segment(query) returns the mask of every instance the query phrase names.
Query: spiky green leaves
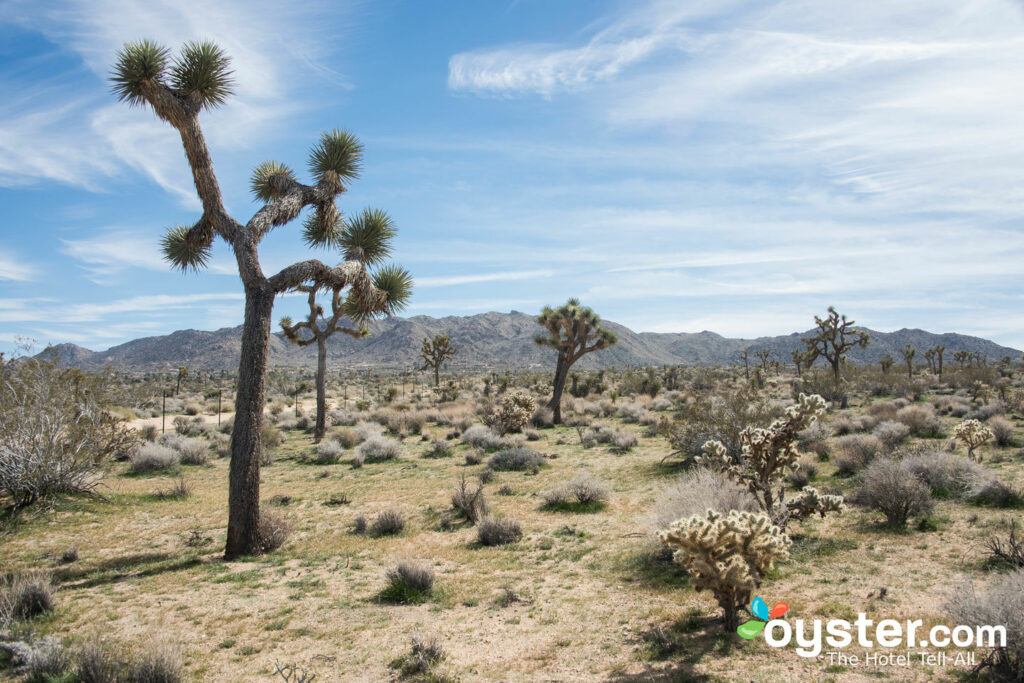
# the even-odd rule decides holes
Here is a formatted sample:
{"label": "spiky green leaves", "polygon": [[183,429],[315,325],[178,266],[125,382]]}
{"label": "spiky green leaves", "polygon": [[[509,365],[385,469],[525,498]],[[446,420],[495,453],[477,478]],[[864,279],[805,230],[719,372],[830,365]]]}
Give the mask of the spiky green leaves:
{"label": "spiky green leaves", "polygon": [[145,86],[159,84],[168,86],[178,95],[189,100],[200,108],[212,108],[223,104],[233,91],[232,72],[230,68],[230,58],[213,42],[190,42],[185,44],[178,56],[170,66],[170,83],[164,85],[164,78],[168,70],[170,51],[166,48],[148,39],[132,43],[126,43],[119,52],[111,77],[114,92],[121,101],[125,101],[132,105],[143,105],[146,101]]}
{"label": "spiky green leaves", "polygon": [[164,258],[172,264],[172,266],[186,272],[191,271],[197,272],[208,265],[210,254],[211,235],[198,239],[196,233],[188,227],[182,226],[176,226],[169,229],[161,241]]}
{"label": "spiky green leaves", "polygon": [[233,92],[232,70],[230,68],[230,58],[214,43],[207,41],[186,43],[171,69],[171,86],[181,94],[195,99],[203,109],[214,108],[224,103]]}
{"label": "spiky green leaves", "polygon": [[307,245],[311,247],[324,247],[337,245],[342,231],[340,214],[333,200],[316,206],[314,213],[309,216],[304,223],[303,238]]}
{"label": "spiky green leaves", "polygon": [[310,152],[309,165],[310,171],[318,182],[325,181],[332,184],[343,185],[357,178],[361,169],[362,145],[354,135],[344,130],[336,129],[322,135],[320,141]]}
{"label": "spiky green leaves", "polygon": [[117,60],[110,78],[113,84],[112,89],[120,101],[127,102],[133,106],[144,104],[143,86],[147,82],[159,82],[165,71],[169,57],[169,50],[149,40],[143,40],[138,42],[126,43],[118,53]]}
{"label": "spiky green leaves", "polygon": [[377,265],[390,255],[390,244],[397,232],[393,221],[384,210],[366,208],[358,215],[348,219],[344,228],[338,236],[338,245],[342,250],[346,260],[356,260],[368,265]]}
{"label": "spiky green leaves", "polygon": [[250,188],[256,198],[265,202],[269,202],[278,199],[285,194],[290,182],[297,182],[292,169],[286,165],[276,161],[270,160],[261,163],[253,171],[250,181]]}
{"label": "spiky green leaves", "polygon": [[374,287],[385,295],[381,312],[387,315],[393,315],[405,308],[412,295],[413,279],[407,270],[396,265],[387,265],[374,273],[372,279]]}

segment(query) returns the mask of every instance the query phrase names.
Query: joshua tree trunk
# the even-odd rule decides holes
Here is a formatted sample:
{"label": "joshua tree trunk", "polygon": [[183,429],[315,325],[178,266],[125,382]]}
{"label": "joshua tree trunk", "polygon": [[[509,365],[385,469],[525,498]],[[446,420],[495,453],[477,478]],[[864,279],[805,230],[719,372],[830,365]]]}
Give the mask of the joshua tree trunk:
{"label": "joshua tree trunk", "polygon": [[562,424],[561,413],[561,399],[568,372],[568,365],[566,361],[564,353],[560,351],[556,365],[556,371],[553,382],[553,394],[548,406],[553,412],[553,424]]}
{"label": "joshua tree trunk", "polygon": [[236,411],[231,443],[231,456],[229,476],[229,514],[225,558],[231,560],[243,555],[258,554],[262,548],[259,526],[259,471],[262,454],[262,435],[265,394],[265,384],[274,293],[267,286],[246,286],[245,313],[241,344],[238,386],[235,402]]}
{"label": "joshua tree trunk", "polygon": [[439,387],[439,367],[434,367],[434,371],[435,387]]}
{"label": "joshua tree trunk", "polygon": [[316,380],[316,422],[315,429],[314,440],[317,444],[323,439],[326,429],[326,409],[325,382],[327,367],[327,338],[324,336],[317,336],[318,354],[318,360]]}

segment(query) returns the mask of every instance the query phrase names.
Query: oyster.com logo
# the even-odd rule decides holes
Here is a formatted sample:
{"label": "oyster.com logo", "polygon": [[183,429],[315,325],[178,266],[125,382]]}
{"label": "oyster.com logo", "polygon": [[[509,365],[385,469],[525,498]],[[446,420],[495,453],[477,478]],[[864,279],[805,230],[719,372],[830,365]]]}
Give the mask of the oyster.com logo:
{"label": "oyster.com logo", "polygon": [[751,604],[751,612],[756,618],[740,625],[737,629],[738,634],[745,639],[752,639],[762,632],[768,622],[774,619],[778,619],[785,615],[790,607],[785,603],[779,602],[775,604],[773,608],[769,610],[764,600],[759,596],[754,598]]}

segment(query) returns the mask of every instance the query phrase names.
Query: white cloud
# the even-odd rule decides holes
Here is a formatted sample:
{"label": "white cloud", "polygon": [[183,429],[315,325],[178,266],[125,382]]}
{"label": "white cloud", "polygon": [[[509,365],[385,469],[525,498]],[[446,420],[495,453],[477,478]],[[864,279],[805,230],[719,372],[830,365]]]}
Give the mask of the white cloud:
{"label": "white cloud", "polygon": [[6,280],[11,281],[30,281],[35,280],[38,276],[38,269],[34,266],[18,258],[12,253],[5,251],[0,251],[0,281]]}
{"label": "white cloud", "polygon": [[[117,277],[127,268],[140,268],[153,271],[166,272],[171,270],[171,266],[164,260],[158,244],[163,231],[156,230],[144,235],[128,229],[107,229],[92,237],[77,239],[64,239],[62,252],[81,262],[92,280],[100,285],[120,282]],[[225,261],[213,259],[206,270],[216,274],[237,275],[237,267]]]}
{"label": "white cloud", "polygon": [[528,280],[546,278],[554,276],[554,270],[529,270],[527,271],[515,271],[480,274],[445,276],[423,277],[415,278],[415,286],[422,287],[438,287],[491,282]]}

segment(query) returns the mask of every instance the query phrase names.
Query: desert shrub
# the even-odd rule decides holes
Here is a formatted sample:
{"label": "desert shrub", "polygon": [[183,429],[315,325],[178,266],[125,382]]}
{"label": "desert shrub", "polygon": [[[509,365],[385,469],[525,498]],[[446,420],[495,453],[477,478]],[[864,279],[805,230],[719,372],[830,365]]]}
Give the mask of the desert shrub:
{"label": "desert shrub", "polygon": [[523,433],[527,440],[528,441],[537,441],[541,439],[540,433],[533,429],[525,429]]}
{"label": "desert shrub", "polygon": [[481,519],[487,515],[488,509],[484,488],[485,482],[481,481],[476,487],[471,487],[467,482],[463,473],[451,497],[451,504],[454,511],[471,524],[475,524]]}
{"label": "desert shrub", "polygon": [[436,439],[431,442],[430,446],[424,454],[423,457],[430,458],[440,458],[452,456],[452,446],[445,440]]}
{"label": "desert shrub", "polygon": [[695,589],[712,591],[723,612],[726,633],[734,633],[738,625],[738,611],[749,604],[753,591],[760,587],[764,577],[772,568],[775,562],[787,560],[790,540],[780,528],[773,525],[767,514],[731,511],[726,515],[709,509],[706,513],[675,521],[668,529],[659,532],[660,541],[674,550],[674,560],[685,568],[692,578]]}
{"label": "desert shrub", "polygon": [[839,415],[831,421],[832,435],[837,436],[841,436],[849,434],[855,431],[851,418],[845,415]]}
{"label": "desert shrub", "polygon": [[262,445],[265,450],[274,449],[281,445],[283,438],[280,429],[272,425],[265,425],[262,430]]}
{"label": "desert shrub", "polygon": [[358,469],[363,467],[365,459],[362,453],[354,452],[350,462],[352,469]]}
{"label": "desert shrub", "polygon": [[477,465],[481,463],[483,459],[483,451],[474,449],[465,454],[465,464],[470,466]]}
{"label": "desert shrub", "polygon": [[261,509],[259,514],[258,527],[261,548],[265,553],[278,549],[284,544],[291,532],[291,527],[283,516],[269,510]]}
{"label": "desert shrub", "polygon": [[435,576],[433,570],[427,566],[409,561],[400,561],[386,573],[388,585],[380,594],[381,600],[402,604],[413,604],[422,602],[429,596],[433,589],[435,581]]}
{"label": "desert shrub", "polygon": [[765,427],[780,411],[748,389],[723,394],[702,397],[683,407],[672,420],[663,419],[658,425],[658,432],[667,438],[673,450],[672,456],[679,458],[688,466],[703,454],[703,445],[710,440],[716,440],[725,445],[729,458],[738,458],[741,451],[740,433],[747,427]]}
{"label": "desert shrub", "polygon": [[366,462],[379,462],[401,458],[404,454],[404,448],[401,443],[395,440],[378,435],[375,435],[364,441],[356,447],[356,454],[361,457]]}
{"label": "desert shrub", "polygon": [[964,498],[977,482],[991,479],[991,473],[975,461],[948,452],[918,452],[903,459],[904,466],[920,480],[926,484],[934,495],[941,498]]}
{"label": "desert shrub", "polygon": [[655,400],[651,403],[650,409],[656,411],[667,411],[672,409],[673,405],[671,401],[666,398],[662,397]]}
{"label": "desert shrub", "polygon": [[902,423],[908,427],[913,435],[919,437],[938,437],[942,435],[941,422],[930,405],[909,405],[898,410],[895,415],[895,420]]}
{"label": "desert shrub", "polygon": [[49,576],[39,571],[15,576],[0,583],[0,625],[6,618],[29,619],[54,611],[55,603],[53,592],[53,587]]}
{"label": "desert shrub", "polygon": [[312,460],[315,464],[322,465],[334,464],[339,462],[344,453],[344,448],[340,443],[334,440],[326,439],[317,444]]}
{"label": "desert shrub", "polygon": [[650,418],[650,414],[646,407],[638,403],[626,403],[619,406],[618,413],[623,420],[630,423],[641,423]]}
{"label": "desert shrub", "polygon": [[359,440],[356,430],[349,427],[344,427],[333,431],[330,435],[330,438],[335,441],[345,449],[349,449],[353,448],[358,444]]}
{"label": "desert shrub", "polygon": [[477,526],[477,537],[480,544],[486,546],[495,546],[509,544],[519,541],[522,537],[522,530],[519,522],[508,518],[490,516],[482,519]]}
{"label": "desert shrub", "polygon": [[1004,508],[1017,508],[1024,507],[1024,499],[1020,491],[1000,481],[992,476],[982,479],[976,479],[973,484],[965,493],[964,498],[972,504],[987,507]]}
{"label": "desert shrub", "polygon": [[135,683],[178,683],[184,680],[183,664],[180,650],[174,643],[158,638],[149,640],[135,659],[127,664],[125,680]]}
{"label": "desert shrub", "polygon": [[656,531],[664,530],[677,520],[703,514],[708,510],[724,513],[734,510],[752,512],[758,509],[757,503],[748,491],[731,481],[721,472],[705,467],[694,467],[684,473],[672,484],[663,488],[657,497],[652,516],[652,528]]}
{"label": "desert shrub", "polygon": [[17,641],[9,642],[0,641],[0,653],[4,653],[8,656],[13,673],[27,683],[47,683],[66,680],[71,666],[71,655],[57,636],[48,636],[32,642]]}
{"label": "desert shrub", "polygon": [[908,438],[911,431],[909,427],[902,422],[896,421],[885,421],[878,424],[872,431],[872,435],[880,440],[884,446],[886,450],[890,451],[894,449]]}
{"label": "desert shrub", "polygon": [[361,422],[355,426],[355,432],[357,439],[360,443],[368,440],[374,437],[382,436],[384,430],[381,424],[370,422]]}
{"label": "desert shrub", "polygon": [[112,383],[106,375],[91,375],[38,360],[30,359],[16,363],[0,364],[0,491],[7,494],[14,509],[20,509],[40,501],[49,501],[62,495],[93,494],[114,454],[129,452],[137,440],[136,434],[121,424],[104,409]]}
{"label": "desert shrub", "polygon": [[880,420],[890,420],[895,419],[896,414],[900,407],[894,401],[876,401],[868,407],[868,413]]}
{"label": "desert shrub", "polygon": [[496,407],[491,406],[484,414],[483,421],[495,433],[499,436],[503,436],[508,433],[521,431],[529,422],[536,409],[536,403],[533,398],[523,391],[513,391],[503,396]]}
{"label": "desert shrub", "polygon": [[621,452],[626,452],[635,447],[638,443],[637,437],[631,433],[617,430],[613,437],[613,446],[616,451]]}
{"label": "desert shrub", "polygon": [[861,484],[857,494],[857,501],[865,506],[883,513],[889,524],[903,526],[910,517],[920,517],[927,516],[933,508],[933,501],[929,488],[921,480],[917,478],[906,462],[887,458],[878,458],[868,465],[861,477]]}
{"label": "desert shrub", "polygon": [[76,666],[76,680],[80,683],[116,683],[124,679],[125,665],[115,648],[105,640],[94,636],[83,642],[75,654]]}
{"label": "desert shrub", "polygon": [[1020,569],[1024,568],[1024,541],[1017,536],[1017,522],[1013,520],[1005,541],[997,536],[990,537],[986,544],[988,555],[986,566],[992,568],[1003,568]]}
{"label": "desert shrub", "polygon": [[1005,414],[1005,407],[1003,403],[999,401],[993,401],[993,402],[982,405],[971,412],[970,417],[980,421],[986,421],[995,416]]}
{"label": "desert shrub", "polygon": [[167,489],[160,489],[155,495],[157,499],[184,499],[189,497],[192,491],[191,486],[187,483],[183,477],[179,477],[171,487]]}
{"label": "desert shrub", "polygon": [[368,530],[368,523],[365,515],[358,515],[353,521],[352,532],[355,534],[365,534]]}
{"label": "desert shrub", "polygon": [[531,417],[529,422],[530,426],[539,429],[549,428],[553,427],[553,414],[552,410],[546,407],[538,407]]}
{"label": "desert shrub", "polygon": [[213,446],[218,458],[228,458],[231,454],[231,437],[226,434],[218,433],[214,435]]}
{"label": "desert shrub", "polygon": [[144,443],[134,451],[130,457],[130,469],[132,473],[139,474],[172,471],[176,470],[180,463],[180,455],[176,450],[156,443]]}
{"label": "desert shrub", "polygon": [[156,441],[159,436],[159,431],[156,425],[144,425],[140,433],[143,440],[150,442]]}
{"label": "desert shrub", "polygon": [[1014,424],[1009,420],[1002,416],[995,416],[988,420],[986,425],[992,433],[996,444],[1001,447],[1007,447],[1016,445],[1014,437]]}
{"label": "desert shrub", "polygon": [[179,453],[181,463],[189,465],[203,465],[207,463],[209,455],[209,449],[208,444],[204,439],[198,438],[186,438],[177,442],[173,447]]}
{"label": "desert shrub", "polygon": [[575,510],[595,509],[602,506],[610,499],[611,493],[607,485],[590,473],[580,473],[571,480],[556,487],[543,494],[545,507],[552,509],[566,509]]}
{"label": "desert shrub", "polygon": [[370,527],[370,533],[376,536],[396,535],[400,533],[404,530],[406,523],[405,518],[399,510],[393,508],[389,508],[379,513]]}
{"label": "desert shrub", "polygon": [[880,439],[874,435],[856,434],[850,434],[837,438],[836,445],[837,452],[836,464],[839,471],[844,474],[850,474],[860,470],[882,453],[885,449],[884,445]]}
{"label": "desert shrub", "polygon": [[438,676],[432,673],[433,667],[447,656],[444,650],[436,636],[424,636],[417,634],[412,637],[412,643],[410,652],[393,662],[393,668],[399,669],[403,676],[421,676],[426,679],[441,683],[447,679]]}
{"label": "desert shrub", "polygon": [[490,468],[497,471],[516,471],[537,470],[544,462],[544,456],[530,448],[522,447],[503,449],[492,455],[488,462]]}
{"label": "desert shrub", "polygon": [[1004,625],[1006,629],[1006,642],[1004,647],[995,647],[988,656],[982,660],[981,668],[989,670],[994,680],[1017,681],[1024,679],[1024,569],[1018,569],[1010,573],[998,577],[984,590],[979,590],[973,582],[964,581],[955,588],[946,605],[947,611],[957,623],[973,627],[995,625]]}
{"label": "desert shrub", "polygon": [[506,446],[507,442],[492,431],[489,427],[482,425],[472,425],[461,434],[460,440],[467,445],[485,450],[493,450],[502,448]]}
{"label": "desert shrub", "polygon": [[218,430],[220,433],[229,435],[232,433],[234,420],[233,416],[223,420]]}

